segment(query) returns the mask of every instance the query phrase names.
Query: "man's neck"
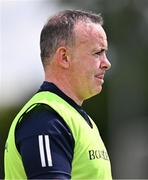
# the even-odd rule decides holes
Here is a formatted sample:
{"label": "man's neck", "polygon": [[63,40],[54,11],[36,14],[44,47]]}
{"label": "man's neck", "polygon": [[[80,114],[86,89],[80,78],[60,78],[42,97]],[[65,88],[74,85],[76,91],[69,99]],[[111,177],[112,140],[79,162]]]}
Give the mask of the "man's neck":
{"label": "man's neck", "polygon": [[84,100],[81,100],[76,96],[72,87],[71,86],[71,85],[67,79],[68,78],[61,77],[59,78],[51,76],[49,77],[45,76],[45,81],[51,82],[55,84],[59,89],[69,97],[77,104],[80,106],[82,105],[83,101]]}

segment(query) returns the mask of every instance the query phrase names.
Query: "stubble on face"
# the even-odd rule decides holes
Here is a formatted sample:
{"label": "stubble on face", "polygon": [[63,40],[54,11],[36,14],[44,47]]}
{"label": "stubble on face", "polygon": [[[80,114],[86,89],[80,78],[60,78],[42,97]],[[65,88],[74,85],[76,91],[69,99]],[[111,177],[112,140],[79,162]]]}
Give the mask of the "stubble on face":
{"label": "stubble on face", "polygon": [[[73,60],[75,65],[73,69],[73,77],[73,82],[75,82],[77,88],[76,89],[77,93],[81,99],[86,99],[91,97],[101,92],[102,88],[102,81],[99,81],[101,80],[95,78],[96,74],[100,73],[99,66],[99,62],[95,62],[93,57],[92,55],[93,51],[98,51],[102,49],[106,49],[107,47],[107,38],[105,33],[101,25],[92,23],[93,22],[87,23],[78,22],[78,24],[76,25],[74,30],[75,34],[75,46],[73,50]],[[79,73],[81,75],[78,77]]]}

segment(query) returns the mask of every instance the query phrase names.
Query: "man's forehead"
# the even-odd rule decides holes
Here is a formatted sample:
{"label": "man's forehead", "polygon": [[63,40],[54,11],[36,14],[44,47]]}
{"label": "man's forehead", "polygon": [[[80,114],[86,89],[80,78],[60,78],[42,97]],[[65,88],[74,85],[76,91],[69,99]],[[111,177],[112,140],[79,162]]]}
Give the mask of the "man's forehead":
{"label": "man's forehead", "polygon": [[79,43],[83,43],[87,42],[86,43],[91,40],[93,41],[93,40],[97,42],[98,40],[101,44],[101,41],[105,43],[106,45],[107,43],[107,37],[105,32],[102,26],[99,24],[94,23],[90,22],[78,22],[76,25],[74,30],[75,32],[76,41]]}

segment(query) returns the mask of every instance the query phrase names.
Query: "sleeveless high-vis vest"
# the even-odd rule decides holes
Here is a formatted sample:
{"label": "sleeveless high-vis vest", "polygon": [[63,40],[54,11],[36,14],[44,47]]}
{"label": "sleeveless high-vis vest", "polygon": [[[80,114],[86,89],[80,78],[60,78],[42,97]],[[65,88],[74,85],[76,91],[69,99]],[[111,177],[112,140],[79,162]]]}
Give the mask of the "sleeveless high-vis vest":
{"label": "sleeveless high-vis vest", "polygon": [[96,179],[101,180],[105,179],[108,180],[112,179],[111,171],[110,162],[106,149],[99,134],[99,132],[95,124],[91,119],[91,122],[94,128],[91,128],[81,115],[69,104],[64,100],[55,94],[50,92],[40,92],[33,96],[31,100],[26,104],[18,114],[14,120],[11,126],[7,140],[6,144],[5,153],[5,179],[27,179],[27,177],[23,165],[21,157],[16,147],[15,140],[15,129],[18,122],[20,122],[24,112],[28,112],[39,103],[42,103],[48,105],[56,111],[64,120],[70,129],[72,133],[75,143],[74,150],[74,154],[72,162],[72,166],[71,179]]}

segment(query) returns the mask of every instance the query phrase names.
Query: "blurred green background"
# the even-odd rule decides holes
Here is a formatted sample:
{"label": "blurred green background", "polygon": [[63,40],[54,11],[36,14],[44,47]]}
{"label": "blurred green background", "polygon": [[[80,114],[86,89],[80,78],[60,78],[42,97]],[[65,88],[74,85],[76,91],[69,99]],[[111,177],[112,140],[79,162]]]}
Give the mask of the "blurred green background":
{"label": "blurred green background", "polygon": [[0,2],[0,93],[0,178],[3,178],[3,156],[4,146],[10,125],[16,114],[23,105],[37,90],[44,79],[43,72],[40,60],[39,41],[39,37],[41,29],[49,16],[60,10],[69,8],[74,9],[90,10],[98,13],[100,12],[104,18],[104,27],[108,35],[109,47],[108,56],[112,64],[112,68],[107,74],[103,90],[100,95],[86,101],[83,106],[88,113],[96,122],[99,128],[102,137],[107,147],[111,159],[113,175],[114,179],[148,179],[148,143],[147,139],[148,135],[148,85],[147,81],[148,73],[147,69],[148,65],[148,1],[146,0],[87,0],[83,1],[77,0],[30,0],[26,1],[12,0],[4,0]]}

